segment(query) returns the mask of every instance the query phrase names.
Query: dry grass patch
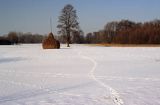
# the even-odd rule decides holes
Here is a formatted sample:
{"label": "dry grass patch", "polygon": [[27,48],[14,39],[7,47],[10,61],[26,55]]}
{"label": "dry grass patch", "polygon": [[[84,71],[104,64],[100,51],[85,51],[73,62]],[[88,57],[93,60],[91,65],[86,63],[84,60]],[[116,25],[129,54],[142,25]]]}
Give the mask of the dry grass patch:
{"label": "dry grass patch", "polygon": [[160,44],[109,44],[104,43],[100,44],[87,44],[93,46],[98,46],[111,47],[160,47]]}

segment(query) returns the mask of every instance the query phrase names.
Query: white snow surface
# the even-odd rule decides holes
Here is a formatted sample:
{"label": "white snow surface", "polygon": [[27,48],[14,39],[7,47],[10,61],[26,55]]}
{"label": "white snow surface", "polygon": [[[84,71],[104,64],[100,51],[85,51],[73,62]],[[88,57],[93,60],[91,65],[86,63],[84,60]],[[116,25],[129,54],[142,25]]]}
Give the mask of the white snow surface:
{"label": "white snow surface", "polygon": [[61,49],[55,49],[43,50],[41,44],[23,44],[25,45],[4,46],[0,46],[0,105],[160,105],[160,47],[101,47],[82,45],[73,45],[69,48],[65,47],[67,45],[62,45]]}

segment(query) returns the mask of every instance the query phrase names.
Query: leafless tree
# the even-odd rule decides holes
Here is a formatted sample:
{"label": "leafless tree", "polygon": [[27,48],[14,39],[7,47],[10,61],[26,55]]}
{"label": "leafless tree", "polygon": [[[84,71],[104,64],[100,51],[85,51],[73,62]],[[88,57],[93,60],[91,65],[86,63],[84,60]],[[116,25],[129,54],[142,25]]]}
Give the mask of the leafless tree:
{"label": "leafless tree", "polygon": [[66,40],[67,42],[67,47],[69,47],[69,45],[71,42],[71,35],[70,37],[71,32],[77,30],[79,28],[79,24],[77,20],[78,18],[76,14],[76,11],[72,5],[68,4],[62,9],[61,14],[59,17],[59,21],[58,21],[59,23],[57,27],[58,28],[60,29],[59,34],[63,34],[61,35],[65,34],[67,37],[66,36],[67,40]]}
{"label": "leafless tree", "polygon": [[16,32],[9,32],[8,34],[8,38],[11,42],[13,44],[17,44],[18,42],[18,36]]}

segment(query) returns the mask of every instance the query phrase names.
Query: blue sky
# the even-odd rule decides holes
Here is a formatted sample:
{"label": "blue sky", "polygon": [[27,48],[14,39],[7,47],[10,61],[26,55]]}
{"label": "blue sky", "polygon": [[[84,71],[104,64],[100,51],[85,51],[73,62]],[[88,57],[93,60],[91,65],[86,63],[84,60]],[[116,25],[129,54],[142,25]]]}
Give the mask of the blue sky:
{"label": "blue sky", "polygon": [[67,4],[72,4],[75,8],[77,10],[77,14],[79,17],[80,26],[85,33],[96,31],[103,29],[104,26],[107,22],[116,20],[127,19],[132,20],[137,22],[142,21],[142,22],[147,21],[149,21],[155,19],[160,19],[160,0],[0,0],[0,35],[6,34],[10,31],[27,32],[46,34],[50,32],[50,27],[49,23],[50,17],[52,17],[53,25],[53,31],[56,35],[58,30],[56,27],[58,23],[58,17],[60,14],[61,9]]}

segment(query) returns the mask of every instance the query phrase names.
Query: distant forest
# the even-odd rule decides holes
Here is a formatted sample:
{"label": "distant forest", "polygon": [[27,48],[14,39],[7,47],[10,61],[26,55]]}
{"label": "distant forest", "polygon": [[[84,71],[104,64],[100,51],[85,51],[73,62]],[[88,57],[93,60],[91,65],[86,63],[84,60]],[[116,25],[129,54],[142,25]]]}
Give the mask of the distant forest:
{"label": "distant forest", "polygon": [[[129,20],[122,20],[120,21],[113,21],[106,24],[103,29],[97,32],[91,32],[84,35],[83,31],[73,31],[71,34],[71,43],[75,43],[80,44],[84,43],[88,44],[101,43],[122,44],[160,44],[160,20],[155,20],[147,22],[142,23],[140,22],[137,23]],[[41,43],[43,40],[47,35],[34,34],[30,33],[14,32],[9,32],[8,35],[6,35],[0,36],[0,42],[7,41],[8,41],[12,44],[25,43]],[[57,35],[54,37],[62,43],[66,43],[66,35]]]}
{"label": "distant forest", "polygon": [[104,28],[100,31],[91,33],[88,33],[85,38],[85,42],[88,43],[106,43],[123,44],[160,44],[160,20],[155,20],[147,22],[141,23],[137,23],[132,21],[126,20],[123,20],[119,21],[113,21],[106,24]]}
{"label": "distant forest", "polygon": [[42,41],[45,37],[45,35],[35,34],[29,33],[15,32],[10,32],[6,35],[0,36],[0,44],[7,44],[7,42],[11,42],[8,44],[13,44],[28,43],[41,43]]}

